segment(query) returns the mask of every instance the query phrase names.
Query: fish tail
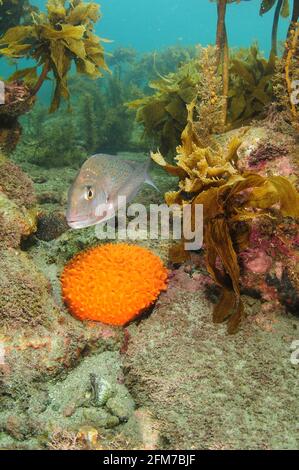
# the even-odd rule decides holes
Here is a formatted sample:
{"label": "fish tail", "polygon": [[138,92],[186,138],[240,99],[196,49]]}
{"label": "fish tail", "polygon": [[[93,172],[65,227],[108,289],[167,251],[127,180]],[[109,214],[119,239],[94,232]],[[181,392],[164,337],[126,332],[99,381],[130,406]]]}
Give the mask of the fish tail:
{"label": "fish tail", "polygon": [[153,181],[149,173],[150,168],[152,160],[151,157],[149,157],[145,165],[145,175],[144,180],[145,184],[147,184],[153,187],[159,192],[161,192],[160,190]]}

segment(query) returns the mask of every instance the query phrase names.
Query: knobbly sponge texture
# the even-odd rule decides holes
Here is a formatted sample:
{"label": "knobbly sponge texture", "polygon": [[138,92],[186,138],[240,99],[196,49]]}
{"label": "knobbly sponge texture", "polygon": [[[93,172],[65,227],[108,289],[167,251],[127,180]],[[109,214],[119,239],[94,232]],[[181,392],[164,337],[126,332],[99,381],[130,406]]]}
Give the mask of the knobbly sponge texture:
{"label": "knobbly sponge texture", "polygon": [[162,290],[166,290],[167,284],[168,272],[159,258],[147,249],[139,246],[127,244],[106,244],[90,249],[75,256],[65,267],[61,277],[63,298],[71,313],[80,320],[91,320],[113,325],[124,325],[136,317],[156,300]]}

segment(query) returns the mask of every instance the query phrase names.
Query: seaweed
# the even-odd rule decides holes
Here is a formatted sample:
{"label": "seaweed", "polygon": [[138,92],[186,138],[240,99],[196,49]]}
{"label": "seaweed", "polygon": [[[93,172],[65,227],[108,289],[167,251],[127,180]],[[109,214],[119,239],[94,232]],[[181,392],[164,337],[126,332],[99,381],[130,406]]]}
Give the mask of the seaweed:
{"label": "seaweed", "polygon": [[20,24],[27,24],[30,20],[30,16],[33,12],[37,12],[38,9],[30,4],[28,0],[0,0],[0,36],[9,28],[14,27]]}
{"label": "seaweed", "polygon": [[186,124],[187,115],[186,104],[190,103],[194,98],[196,94],[196,86],[199,81],[199,61],[193,60],[180,67],[176,73],[171,73],[166,76],[154,81],[150,82],[150,86],[156,93],[151,96],[146,96],[140,99],[128,103],[128,108],[137,110],[136,115],[137,122],[142,125],[148,138],[152,139],[153,143],[159,146],[164,154],[173,154],[179,141],[180,136]]}
{"label": "seaweed", "polygon": [[260,8],[260,16],[272,10],[275,5],[275,11],[273,20],[272,33],[272,40],[270,57],[274,57],[277,56],[277,41],[278,31],[279,17],[280,15],[285,18],[289,16],[290,10],[289,0],[262,0]]}
{"label": "seaweed", "polygon": [[[92,3],[85,3],[80,0],[69,2],[62,0],[49,0],[47,4],[47,14],[41,13],[36,13],[32,24],[18,26],[8,29],[0,40],[0,54],[10,58],[30,58],[35,60],[36,65],[16,72],[9,80],[13,81],[20,80],[28,81],[33,96],[37,93],[51,71],[55,80],[56,86],[51,106],[51,112],[55,111],[59,106],[62,98],[69,99],[68,78],[72,63],[74,61],[77,72],[85,74],[93,78],[101,77],[103,71],[108,69],[104,57],[104,50],[102,44],[104,40],[95,35],[93,31],[95,22],[100,18],[99,5]],[[42,72],[38,78],[38,67],[42,67]]]}
{"label": "seaweed", "polygon": [[231,56],[230,71],[231,80],[228,95],[228,124],[234,128],[249,122],[263,112],[264,108],[273,101],[273,81],[275,73],[275,60],[271,57],[268,62],[260,53],[256,44],[253,44],[248,51],[242,50],[236,52]]}
{"label": "seaweed", "polygon": [[[179,45],[177,46],[170,46],[164,49],[157,51],[136,54],[134,61],[131,61],[125,71],[125,77],[127,81],[137,86],[143,90],[145,95],[148,95],[152,93],[152,89],[149,87],[149,83],[171,73],[177,72],[180,67],[196,57],[196,46],[191,46],[183,47]],[[110,61],[108,56],[108,62],[110,66]],[[114,55],[113,53],[112,58],[113,60]]]}
{"label": "seaweed", "polygon": [[[250,221],[258,217],[275,217],[275,211],[279,211],[283,216],[294,217],[299,217],[299,195],[292,183],[286,178],[279,176],[264,177],[257,174],[248,172],[240,173],[237,165],[238,155],[237,151],[243,140],[238,137],[233,137],[225,150],[216,143],[212,146],[204,148],[200,147],[200,140],[197,135],[194,114],[196,107],[195,100],[188,107],[188,120],[187,125],[182,135],[182,143],[177,150],[176,165],[169,165],[160,152],[152,153],[152,159],[161,166],[170,174],[179,176],[179,187],[177,191],[173,191],[165,194],[165,199],[168,204],[192,205],[192,229],[196,231],[194,215],[195,204],[202,204],[204,209],[204,244],[207,268],[214,281],[222,288],[222,293],[219,303],[215,306],[213,314],[213,322],[218,323],[228,319],[228,333],[235,333],[241,321],[245,315],[239,287],[240,270],[238,262],[238,253],[249,245]],[[182,260],[188,256],[184,251],[184,240],[181,245],[171,251],[175,261]]]}
{"label": "seaweed", "polygon": [[299,56],[299,25],[297,22],[290,34],[290,38],[288,44],[286,45],[287,53],[284,66],[285,78],[289,100],[290,111],[298,129],[298,103],[296,99],[293,99],[294,92],[294,88],[293,84],[296,83],[296,78],[298,82],[299,74],[298,60]]}
{"label": "seaweed", "polygon": [[136,126],[133,115],[129,112],[124,103],[138,93],[135,86],[127,83],[125,79],[119,80],[117,75],[108,74],[104,79],[95,81],[81,75],[71,75],[69,79],[69,85],[72,113],[69,113],[67,104],[62,104],[55,114],[48,114],[46,105],[38,102],[30,112],[20,120],[23,127],[23,137],[17,150],[27,160],[43,167],[55,167],[70,166],[77,169],[88,155],[103,152],[114,154],[123,150],[141,151],[146,150],[136,134]]}
{"label": "seaweed", "polygon": [[181,134],[187,123],[187,112],[186,107],[196,96],[197,128],[201,128],[202,145],[207,144],[211,133],[218,133],[246,124],[262,115],[266,106],[272,102],[274,96],[272,83],[274,78],[276,65],[273,59],[267,61],[259,51],[255,44],[248,49],[242,49],[234,52],[231,56],[229,68],[230,81],[227,96],[224,95],[223,88],[222,74],[218,67],[218,49],[212,46],[200,49],[199,58],[191,60],[181,66],[176,73],[171,73],[149,84],[156,93],[128,103],[129,109],[136,109],[136,121],[143,126],[145,136],[151,141],[152,145],[159,147],[162,153],[170,159],[175,155],[176,148],[180,141]]}
{"label": "seaweed", "polygon": [[289,33],[289,38],[285,46],[286,54],[277,62],[276,73],[274,79],[274,93],[282,115],[286,121],[292,124],[295,130],[299,131],[299,106],[297,97],[298,93],[299,69],[298,63],[299,53],[299,23],[295,23]]}
{"label": "seaweed", "polygon": [[229,53],[228,37],[227,35],[226,20],[227,4],[232,3],[239,3],[241,0],[215,0],[217,3],[217,30],[216,37],[217,59],[216,63],[218,68],[222,67],[221,68],[222,73],[223,89],[223,124],[226,124],[227,115],[229,83],[229,60],[230,62]]}
{"label": "seaweed", "polygon": [[217,58],[217,68],[222,67],[223,89],[223,95],[225,98],[224,102],[224,106],[223,123],[226,124],[227,110],[227,100],[229,84],[229,52],[227,32],[225,20],[226,18],[226,14],[227,4],[233,1],[227,0],[217,0],[217,31],[216,36]]}
{"label": "seaweed", "polygon": [[211,46],[207,48],[199,48],[198,58],[189,61],[179,67],[177,73],[171,73],[150,83],[151,88],[155,91],[154,95],[144,97],[127,104],[129,108],[136,110],[136,121],[143,126],[145,135],[153,145],[158,146],[163,154],[167,155],[171,159],[175,154],[176,148],[180,141],[180,137],[187,123],[187,107],[197,96],[197,112],[200,117],[198,124],[198,131],[203,141],[209,139],[209,135],[214,132],[219,132],[223,130],[223,102],[221,77],[217,74],[216,57],[216,49]]}
{"label": "seaweed", "polygon": [[[299,19],[299,0],[294,0],[293,3],[293,7],[291,19],[290,24],[288,29],[287,38],[287,42],[289,41],[291,33],[297,23],[298,23]],[[286,49],[285,54],[286,56],[287,50],[287,49]]]}

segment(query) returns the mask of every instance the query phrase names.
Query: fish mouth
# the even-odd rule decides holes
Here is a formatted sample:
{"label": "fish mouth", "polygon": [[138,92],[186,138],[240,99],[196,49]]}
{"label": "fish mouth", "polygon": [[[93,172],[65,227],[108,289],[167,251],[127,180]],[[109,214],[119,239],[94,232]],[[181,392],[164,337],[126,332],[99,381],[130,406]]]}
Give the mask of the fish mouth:
{"label": "fish mouth", "polygon": [[77,218],[72,218],[74,219],[67,218],[67,222],[70,228],[75,229],[79,229],[88,227],[96,224],[97,222],[97,221],[93,219]]}
{"label": "fish mouth", "polygon": [[81,216],[75,217],[71,217],[67,215],[66,218],[68,224],[70,228],[75,229],[80,229],[85,228],[96,225],[107,220],[111,218],[112,217],[107,217],[109,212],[105,211],[100,215],[102,216],[95,217],[94,215],[86,218],[86,216],[84,217],[79,217]]}

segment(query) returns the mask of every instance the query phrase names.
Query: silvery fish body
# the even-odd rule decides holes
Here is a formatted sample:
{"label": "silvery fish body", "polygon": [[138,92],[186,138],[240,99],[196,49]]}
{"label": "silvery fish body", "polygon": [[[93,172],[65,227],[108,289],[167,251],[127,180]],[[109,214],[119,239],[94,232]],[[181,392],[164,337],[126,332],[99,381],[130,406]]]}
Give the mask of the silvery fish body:
{"label": "silvery fish body", "polygon": [[125,160],[118,156],[114,156],[102,154],[98,154],[91,157],[83,164],[76,178],[69,191],[67,213],[66,215],[68,224],[71,228],[78,229],[94,225],[111,219],[117,211],[119,195],[125,197],[128,204],[135,196],[144,182],[155,186],[148,175],[148,171],[150,160],[144,163]]}

